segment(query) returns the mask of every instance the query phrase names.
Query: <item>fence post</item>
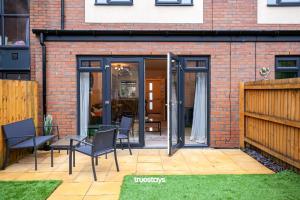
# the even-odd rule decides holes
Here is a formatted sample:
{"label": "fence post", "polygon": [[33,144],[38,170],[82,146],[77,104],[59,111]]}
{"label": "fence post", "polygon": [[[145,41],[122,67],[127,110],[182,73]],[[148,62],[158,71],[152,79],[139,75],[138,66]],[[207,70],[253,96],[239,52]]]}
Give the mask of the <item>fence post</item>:
{"label": "fence post", "polygon": [[240,136],[240,148],[244,148],[245,146],[244,138],[245,134],[245,127],[244,122],[245,118],[244,113],[245,105],[245,96],[244,83],[242,82],[240,83],[239,98],[239,120]]}

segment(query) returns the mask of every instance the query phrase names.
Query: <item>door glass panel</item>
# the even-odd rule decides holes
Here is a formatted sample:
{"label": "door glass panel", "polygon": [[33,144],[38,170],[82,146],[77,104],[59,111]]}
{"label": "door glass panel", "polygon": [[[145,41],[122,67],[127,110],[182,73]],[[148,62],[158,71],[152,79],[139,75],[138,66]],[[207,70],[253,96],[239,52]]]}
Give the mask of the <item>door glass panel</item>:
{"label": "door glass panel", "polygon": [[203,144],[207,144],[207,72],[196,72],[194,73],[185,73],[185,84],[184,82],[185,92],[184,112],[185,136],[185,144],[194,145]]}
{"label": "door glass panel", "polygon": [[178,74],[177,72],[178,64],[174,59],[172,62],[172,72],[171,91],[172,95],[171,100],[171,120],[172,138],[172,145],[176,145],[178,142]]}
{"label": "door glass panel", "polygon": [[81,72],[80,75],[80,130],[80,134],[83,135],[92,134],[96,130],[99,125],[103,123],[103,116],[104,112],[103,107],[102,75],[102,73],[98,72]]}
{"label": "door glass panel", "polygon": [[130,142],[138,142],[139,132],[139,111],[138,107],[139,103],[139,88],[138,71],[139,63],[129,62],[112,62],[111,65],[111,113],[112,121],[120,121],[122,116],[128,116],[133,117],[134,123],[130,135]]}

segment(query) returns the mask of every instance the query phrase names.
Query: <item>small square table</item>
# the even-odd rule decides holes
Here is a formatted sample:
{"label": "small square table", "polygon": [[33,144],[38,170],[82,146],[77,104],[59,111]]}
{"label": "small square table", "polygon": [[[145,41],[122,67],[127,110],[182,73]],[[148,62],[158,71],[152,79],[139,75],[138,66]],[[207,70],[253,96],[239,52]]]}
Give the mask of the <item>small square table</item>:
{"label": "small square table", "polygon": [[[55,142],[50,145],[51,153],[51,167],[53,167],[53,150],[66,150],[69,152],[70,156],[72,156],[72,152],[73,154],[73,165],[75,165],[75,152],[74,154],[70,148],[70,140],[73,139],[77,140],[82,141],[86,140],[87,136],[73,135],[68,135],[64,137],[59,139]],[[74,142],[73,147],[77,146],[80,142],[76,142],[78,141]]]}

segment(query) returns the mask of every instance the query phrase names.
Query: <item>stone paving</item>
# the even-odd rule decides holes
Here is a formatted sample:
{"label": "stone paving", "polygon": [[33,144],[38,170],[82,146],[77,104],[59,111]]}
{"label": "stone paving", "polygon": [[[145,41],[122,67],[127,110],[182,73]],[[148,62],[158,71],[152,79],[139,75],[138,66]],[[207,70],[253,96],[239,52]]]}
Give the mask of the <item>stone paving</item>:
{"label": "stone paving", "polygon": [[120,172],[117,172],[115,166],[113,158],[113,154],[110,154],[106,160],[103,156],[99,160],[99,164],[96,168],[98,180],[97,183],[93,180],[90,157],[84,155],[76,152],[76,166],[73,170],[73,175],[68,175],[68,157],[65,151],[55,153],[54,162],[54,167],[50,167],[50,152],[39,152],[38,157],[38,171],[34,171],[34,159],[32,155],[28,155],[17,163],[10,166],[5,170],[0,172],[0,180],[63,180],[63,182],[54,192],[48,200],[91,200],[95,199],[108,200],[114,200],[119,198],[120,188],[124,175],[176,175],[180,174],[184,175],[199,174],[269,174],[274,173],[240,150],[236,149],[208,149],[182,149],[178,151],[170,158],[166,153],[166,149],[134,149],[132,157],[127,150],[118,150],[118,156]]}

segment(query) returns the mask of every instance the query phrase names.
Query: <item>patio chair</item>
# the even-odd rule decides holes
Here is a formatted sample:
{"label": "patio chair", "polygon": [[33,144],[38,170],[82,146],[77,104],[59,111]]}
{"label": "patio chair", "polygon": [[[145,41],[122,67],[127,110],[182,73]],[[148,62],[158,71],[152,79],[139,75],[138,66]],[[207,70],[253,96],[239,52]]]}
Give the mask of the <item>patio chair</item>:
{"label": "patio chair", "polygon": [[121,121],[119,126],[118,131],[117,139],[119,139],[122,149],[123,150],[124,149],[122,140],[127,140],[127,145],[131,156],[132,154],[132,153],[131,149],[129,136],[131,129],[133,121],[133,118],[125,116],[122,116]]}
{"label": "patio chair", "polygon": [[37,136],[35,127],[34,122],[32,118],[29,119],[23,120],[4,125],[2,127],[4,132],[4,136],[6,141],[6,154],[4,163],[2,167],[4,169],[5,169],[9,161],[9,154],[11,150],[16,149],[33,149],[33,151],[35,159],[35,170],[37,170],[37,149],[53,139],[56,135],[47,135]]}
{"label": "patio chair", "polygon": [[[117,171],[119,171],[119,167],[117,158],[116,147],[116,129],[108,129],[95,132],[91,143],[74,139],[70,139],[70,150],[73,145],[74,140],[80,143],[80,145],[74,148],[73,147],[73,151],[82,153],[86,155],[91,157],[92,167],[93,172],[94,180],[97,181],[97,179],[95,167],[95,158],[96,160],[96,165],[98,165],[98,157],[102,155],[106,155],[113,152]],[[70,168],[72,165],[72,156],[69,156],[70,160],[69,161]]]}
{"label": "patio chair", "polygon": [[129,136],[132,126],[133,122],[133,118],[128,116],[122,116],[121,121],[122,122],[115,122],[114,125],[99,125],[99,130],[103,129],[112,128],[112,127],[117,129],[118,130],[117,139],[118,141],[119,139],[122,150],[124,150],[123,141],[123,140],[127,140],[127,145],[131,156],[132,154],[132,153],[131,149]]}

